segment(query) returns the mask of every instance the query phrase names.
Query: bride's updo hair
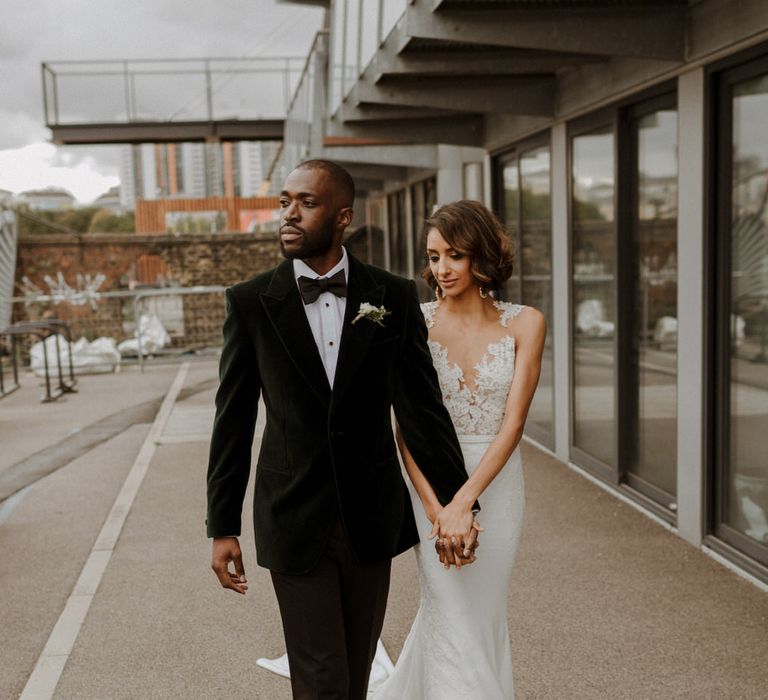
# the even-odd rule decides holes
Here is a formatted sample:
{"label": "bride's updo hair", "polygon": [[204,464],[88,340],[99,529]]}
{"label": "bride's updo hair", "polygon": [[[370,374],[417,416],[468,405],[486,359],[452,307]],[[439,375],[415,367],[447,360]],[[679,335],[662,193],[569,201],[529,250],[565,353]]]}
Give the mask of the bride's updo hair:
{"label": "bride's updo hair", "polygon": [[[437,229],[450,247],[470,258],[470,271],[480,287],[489,290],[499,290],[511,276],[513,269],[513,255],[509,238],[500,220],[488,209],[479,202],[471,200],[460,200],[441,207],[426,220],[423,236],[425,242],[429,231],[433,228]],[[421,276],[433,290],[437,290],[437,282],[432,274],[428,262]]]}

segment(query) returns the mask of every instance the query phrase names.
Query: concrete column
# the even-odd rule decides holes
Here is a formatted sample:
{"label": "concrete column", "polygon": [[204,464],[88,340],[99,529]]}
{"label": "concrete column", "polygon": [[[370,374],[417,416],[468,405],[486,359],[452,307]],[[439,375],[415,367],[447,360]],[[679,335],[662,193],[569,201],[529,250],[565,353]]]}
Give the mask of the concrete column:
{"label": "concrete column", "polygon": [[570,456],[570,403],[571,365],[570,361],[571,339],[569,244],[568,185],[569,180],[568,159],[568,146],[566,125],[562,123],[552,127],[551,142],[552,213],[552,266],[553,288],[553,321],[549,332],[552,336],[554,360],[554,413],[555,453],[562,461],[568,461]]}
{"label": "concrete column", "polygon": [[465,181],[464,164],[469,163],[482,163],[486,155],[485,151],[479,148],[444,145],[438,145],[437,192],[437,203],[441,205],[464,198],[465,194]]}
{"label": "concrete column", "polygon": [[438,145],[437,194],[437,205],[443,205],[463,198],[463,165],[460,147],[447,145]]}
{"label": "concrete column", "polygon": [[328,97],[327,86],[330,79],[329,70],[329,43],[327,35],[320,35],[317,40],[315,55],[310,60],[314,61],[313,87],[311,93],[312,103],[308,117],[311,121],[308,150],[311,157],[316,157],[323,152],[327,103]]}
{"label": "concrete column", "polygon": [[678,184],[678,286],[677,309],[678,330],[677,441],[677,523],[680,536],[698,547],[704,535],[704,495],[705,455],[703,449],[704,409],[704,289],[703,284],[706,249],[704,232],[705,200],[705,135],[704,131],[705,109],[705,74],[701,67],[680,75],[678,82],[679,135],[678,148],[679,167]]}
{"label": "concrete column", "polygon": [[483,163],[479,161],[477,162],[471,162],[463,164],[463,198],[484,202]]}

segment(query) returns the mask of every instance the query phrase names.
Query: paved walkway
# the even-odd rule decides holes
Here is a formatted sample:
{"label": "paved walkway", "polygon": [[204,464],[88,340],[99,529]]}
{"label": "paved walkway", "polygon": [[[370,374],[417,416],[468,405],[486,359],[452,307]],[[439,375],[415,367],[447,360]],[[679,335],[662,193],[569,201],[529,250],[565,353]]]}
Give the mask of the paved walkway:
{"label": "paved walkway", "polygon": [[[72,611],[73,601],[89,601],[82,626],[59,622],[54,653],[43,671],[58,680],[52,697],[79,699],[168,698],[289,699],[288,682],[254,665],[256,657],[282,652],[280,621],[267,574],[255,566],[251,532],[243,540],[250,590],[245,599],[220,589],[208,567],[210,545],[204,536],[204,480],[216,369],[210,361],[191,364],[176,401],[168,401],[166,419],[151,434],[153,415],[138,415],[102,441],[70,453],[75,456],[0,504],[0,698],[17,698],[22,692],[64,610]],[[541,451],[524,444],[527,509],[523,540],[508,600],[516,679],[520,699],[678,698],[768,699],[768,595]],[[117,375],[84,378],[80,392],[60,403],[40,405],[35,392],[19,392],[0,402],[0,477],[10,469],[23,476],[21,465],[43,450],[70,449],[65,440],[105,417],[151,401],[156,408],[177,377],[178,366],[152,367],[143,378],[134,367]],[[413,557],[409,552],[396,560],[383,640],[393,658],[398,654],[418,604]],[[147,469],[113,547],[104,545],[103,526],[107,517],[115,525],[114,499],[135,481],[136,465],[146,458]],[[74,641],[70,651],[63,642],[69,634]]]}

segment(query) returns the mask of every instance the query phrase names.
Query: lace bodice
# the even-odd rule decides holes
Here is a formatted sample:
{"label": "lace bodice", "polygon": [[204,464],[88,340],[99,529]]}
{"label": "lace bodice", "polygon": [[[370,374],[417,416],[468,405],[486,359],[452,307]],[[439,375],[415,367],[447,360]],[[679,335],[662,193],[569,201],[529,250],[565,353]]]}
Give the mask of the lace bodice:
{"label": "lace bodice", "polygon": [[[499,341],[489,344],[481,360],[475,366],[474,383],[467,382],[461,367],[450,361],[448,350],[435,340],[428,341],[443,397],[443,401],[450,415],[457,433],[461,435],[482,435],[495,436],[500,430],[507,398],[514,374],[515,352],[515,338],[511,335],[505,335]],[[522,311],[524,306],[507,302],[494,302],[494,306],[498,309],[500,326],[507,327],[509,321]],[[429,329],[434,325],[434,315],[439,302],[429,302],[420,305]]]}

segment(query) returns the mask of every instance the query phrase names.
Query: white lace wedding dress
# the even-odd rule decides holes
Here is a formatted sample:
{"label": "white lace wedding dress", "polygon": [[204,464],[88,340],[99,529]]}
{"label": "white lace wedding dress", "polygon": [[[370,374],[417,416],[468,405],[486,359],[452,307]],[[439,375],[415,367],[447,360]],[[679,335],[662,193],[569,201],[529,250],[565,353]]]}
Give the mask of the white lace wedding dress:
{"label": "white lace wedding dress", "polygon": [[[514,697],[513,678],[507,616],[507,595],[512,568],[521,532],[524,506],[523,479],[519,451],[515,450],[506,464],[480,498],[481,512],[477,518],[486,531],[481,534],[477,561],[461,570],[444,570],[434,550],[434,540],[428,540],[431,527],[415,490],[409,485],[421,541],[415,548],[421,592],[420,606],[393,673],[372,697],[376,700],[506,700]],[[510,335],[503,335],[500,340],[489,345],[482,360],[475,366],[475,381],[468,384],[461,369],[449,360],[448,350],[431,339],[429,344],[445,403],[458,434],[468,474],[473,471],[500,428],[506,401],[514,373],[515,339]],[[496,301],[501,327],[525,307]],[[422,304],[422,311],[429,327],[433,325],[437,302]]]}

